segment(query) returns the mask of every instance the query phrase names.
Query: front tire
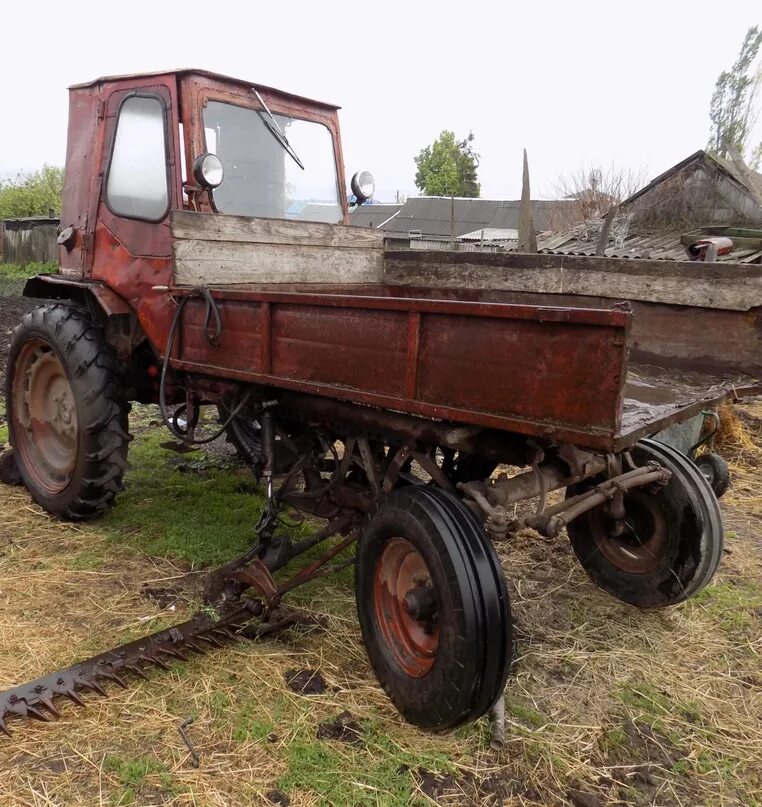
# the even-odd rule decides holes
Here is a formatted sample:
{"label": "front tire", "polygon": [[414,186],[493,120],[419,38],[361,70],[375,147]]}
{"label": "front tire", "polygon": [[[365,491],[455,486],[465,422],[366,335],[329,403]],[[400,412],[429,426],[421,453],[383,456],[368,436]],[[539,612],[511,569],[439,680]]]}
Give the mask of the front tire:
{"label": "front tire", "polygon": [[502,696],[512,652],[510,607],[502,570],[493,548],[473,514],[454,496],[426,485],[413,485],[396,490],[380,499],[358,541],[356,560],[356,596],[359,619],[368,656],[378,679],[398,710],[410,722],[429,731],[446,731],[481,717]]}
{"label": "front tire", "polygon": [[123,489],[122,477],[127,466],[128,428],[128,407],[120,380],[119,363],[100,330],[85,313],[66,305],[41,305],[25,315],[15,331],[8,358],[5,390],[9,437],[20,474],[34,501],[51,514],[64,519],[81,520],[96,518],[111,507],[118,492]]}

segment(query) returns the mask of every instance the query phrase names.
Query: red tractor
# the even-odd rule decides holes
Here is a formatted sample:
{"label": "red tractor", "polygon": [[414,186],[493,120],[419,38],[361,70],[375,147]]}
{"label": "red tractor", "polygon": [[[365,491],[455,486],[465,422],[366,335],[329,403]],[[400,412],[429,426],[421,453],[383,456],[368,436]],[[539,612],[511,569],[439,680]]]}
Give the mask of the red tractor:
{"label": "red tractor", "polygon": [[[72,87],[58,273],[30,279],[24,294],[47,299],[20,322],[9,354],[6,394],[10,439],[18,469],[36,503],[65,519],[93,519],[115,504],[127,465],[129,402],[159,403],[166,425],[179,440],[195,444],[201,406],[216,406],[221,427],[266,486],[269,501],[250,552],[211,575],[210,599],[235,604],[236,616],[202,629],[220,636],[240,628],[242,596],[253,591],[246,614],[267,623],[286,591],[337,565],[355,565],[358,616],[370,660],[383,687],[406,718],[426,729],[445,730],[481,716],[501,697],[511,656],[510,613],[505,581],[492,544],[526,525],[555,538],[566,528],[577,557],[596,584],[628,604],[648,608],[677,604],[709,582],[721,558],[723,531],[717,499],[690,459],[649,436],[721,400],[730,388],[695,366],[682,377],[631,358],[662,343],[647,301],[622,304],[615,290],[603,297],[548,293],[543,285],[516,293],[504,281],[553,268],[531,256],[389,250],[380,231],[350,227],[337,107],[197,69],[108,78]],[[51,694],[65,694],[138,665],[129,652],[47,682]],[[326,520],[326,527],[298,545],[277,533],[278,513],[289,506]],[[276,583],[271,574],[296,555],[336,536],[323,555],[288,581]],[[737,392],[757,384],[748,367],[722,367]],[[372,177],[364,171],[351,180],[357,204],[372,195]],[[19,694],[0,703],[0,717],[18,712]],[[30,710],[46,701],[37,688],[21,698]],[[354,555],[341,563],[331,561],[355,543]],[[550,501],[549,492],[566,488],[566,497]],[[538,506],[516,508],[517,503],[534,498]]]}

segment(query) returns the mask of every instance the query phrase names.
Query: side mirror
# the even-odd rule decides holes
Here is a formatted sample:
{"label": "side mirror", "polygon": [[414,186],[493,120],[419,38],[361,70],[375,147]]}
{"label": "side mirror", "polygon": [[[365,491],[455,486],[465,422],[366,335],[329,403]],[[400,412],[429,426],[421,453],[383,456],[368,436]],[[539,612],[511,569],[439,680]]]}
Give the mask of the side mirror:
{"label": "side mirror", "polygon": [[224,176],[224,170],[223,165],[218,156],[209,152],[207,152],[197,157],[193,165],[193,176],[198,184],[208,189],[215,189],[222,183]]}
{"label": "side mirror", "polygon": [[375,190],[375,182],[372,174],[368,171],[361,171],[354,174],[350,184],[351,190],[357,200],[358,206],[369,200],[372,197]]}

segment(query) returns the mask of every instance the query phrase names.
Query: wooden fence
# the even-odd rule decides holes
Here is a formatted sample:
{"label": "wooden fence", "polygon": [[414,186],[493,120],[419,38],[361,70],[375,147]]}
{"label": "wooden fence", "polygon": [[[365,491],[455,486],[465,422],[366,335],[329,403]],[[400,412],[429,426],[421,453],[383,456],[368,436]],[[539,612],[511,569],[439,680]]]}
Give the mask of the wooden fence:
{"label": "wooden fence", "polygon": [[33,218],[7,219],[0,222],[0,263],[8,263],[22,266],[34,262],[58,262],[58,249],[56,244],[57,230],[59,219],[52,217],[35,217]]}

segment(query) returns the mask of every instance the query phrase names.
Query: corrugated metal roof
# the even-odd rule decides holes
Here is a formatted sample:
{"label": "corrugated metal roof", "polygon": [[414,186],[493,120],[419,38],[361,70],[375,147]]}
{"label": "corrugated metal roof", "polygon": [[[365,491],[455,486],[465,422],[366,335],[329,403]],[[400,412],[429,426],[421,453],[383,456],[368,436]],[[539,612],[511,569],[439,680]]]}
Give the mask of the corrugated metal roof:
{"label": "corrugated metal roof", "polygon": [[[454,203],[455,234],[456,238],[482,229],[514,230],[518,228],[520,200],[492,200],[472,198],[426,197],[412,197],[407,200],[393,220],[382,226],[384,230],[399,233],[419,232],[424,235],[450,237],[452,212]],[[554,221],[557,213],[561,213],[575,203],[567,201],[547,201],[533,200],[531,203],[536,230],[549,229],[560,222]],[[352,213],[352,224],[356,223]]]}
{"label": "corrugated metal roof", "polygon": [[387,222],[398,213],[402,206],[401,204],[364,204],[354,210],[350,213],[350,225],[372,228],[378,228]]}
{"label": "corrugated metal roof", "polygon": [[[605,257],[620,258],[684,261],[688,260],[685,245],[681,243],[681,233],[642,234],[631,233],[618,244],[610,242],[605,251]],[[598,241],[582,237],[574,230],[561,233],[553,233],[538,237],[538,252],[554,254],[588,256],[595,256]],[[762,249],[747,247],[737,247],[733,252],[718,257],[719,262],[738,263],[757,263],[762,257]]]}
{"label": "corrugated metal roof", "polygon": [[426,235],[450,236],[451,230],[451,220],[454,205],[455,233],[456,237],[480,228],[486,227],[499,208],[500,202],[491,200],[437,197],[413,197],[408,199],[392,223],[394,230],[399,232],[418,231]]}
{"label": "corrugated metal roof", "polygon": [[509,228],[499,228],[489,227],[461,235],[458,240],[465,241],[510,241],[518,239],[518,230]]}
{"label": "corrugated metal roof", "polygon": [[[548,201],[542,200],[533,200],[531,203],[534,228],[538,231],[554,229],[568,221],[568,215],[574,212],[577,206],[575,201],[565,200]],[[501,229],[518,229],[520,213],[520,201],[503,201],[495,216],[490,222],[490,227]]]}

